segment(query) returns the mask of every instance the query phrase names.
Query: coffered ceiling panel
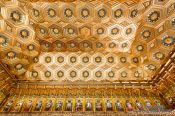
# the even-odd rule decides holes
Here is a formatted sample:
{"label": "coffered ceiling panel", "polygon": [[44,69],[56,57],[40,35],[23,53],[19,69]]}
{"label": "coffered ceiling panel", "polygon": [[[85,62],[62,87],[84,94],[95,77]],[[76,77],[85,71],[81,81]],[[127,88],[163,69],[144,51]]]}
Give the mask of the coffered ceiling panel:
{"label": "coffered ceiling panel", "polygon": [[47,1],[31,0],[0,0],[0,7],[0,57],[3,63],[8,65],[11,72],[18,77],[19,80],[28,81],[54,81],[58,82],[95,81],[95,82],[108,81],[114,82],[120,80],[130,81],[131,80],[152,80],[157,71],[166,60],[170,52],[174,49],[175,39],[175,2],[172,0],[140,0],[127,1],[123,0],[115,1],[78,1],[74,0],[69,2],[54,0]]}

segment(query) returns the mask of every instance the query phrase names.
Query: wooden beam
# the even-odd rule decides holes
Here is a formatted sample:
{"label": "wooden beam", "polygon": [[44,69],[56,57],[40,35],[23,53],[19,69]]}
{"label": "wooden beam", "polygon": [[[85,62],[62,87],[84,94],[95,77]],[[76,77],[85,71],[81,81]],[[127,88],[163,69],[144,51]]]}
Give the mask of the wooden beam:
{"label": "wooden beam", "polygon": [[0,65],[9,76],[12,80],[13,81],[18,78],[15,77],[15,76],[10,73],[9,69],[5,66],[4,65],[0,60]]}

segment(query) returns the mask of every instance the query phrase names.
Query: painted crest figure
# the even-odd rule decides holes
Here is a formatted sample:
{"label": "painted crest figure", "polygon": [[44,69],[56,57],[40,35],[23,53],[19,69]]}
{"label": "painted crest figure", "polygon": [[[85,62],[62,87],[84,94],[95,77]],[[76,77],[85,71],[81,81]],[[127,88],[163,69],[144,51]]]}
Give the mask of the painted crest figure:
{"label": "painted crest figure", "polygon": [[76,111],[82,111],[83,109],[82,103],[81,100],[78,100],[76,104]]}
{"label": "painted crest figure", "polygon": [[123,109],[121,104],[119,100],[117,100],[115,104],[117,110],[120,111],[124,111],[124,109]]}
{"label": "painted crest figure", "polygon": [[32,100],[28,100],[28,101],[25,107],[24,106],[24,111],[27,111],[25,112],[29,111],[32,106],[33,101]]}
{"label": "painted crest figure", "polygon": [[72,111],[72,101],[70,100],[68,100],[66,104],[66,111]]}
{"label": "painted crest figure", "polygon": [[136,100],[135,104],[137,109],[139,110],[137,111],[144,111],[144,109],[142,103],[137,100]]}
{"label": "painted crest figure", "polygon": [[106,110],[109,111],[113,111],[112,103],[108,100],[106,100]]}
{"label": "painted crest figure", "polygon": [[42,106],[42,101],[40,101],[42,100],[38,101],[35,107],[35,111],[40,111]]}
{"label": "painted crest figure", "polygon": [[134,110],[132,106],[132,103],[129,102],[129,100],[126,100],[126,107],[127,111],[133,111]]}
{"label": "painted crest figure", "polygon": [[92,111],[93,109],[92,105],[92,101],[88,100],[86,104],[86,111]]}
{"label": "painted crest figure", "polygon": [[172,98],[173,97],[168,97],[168,101],[167,99],[168,104],[171,109],[175,109],[175,104]]}
{"label": "painted crest figure", "polygon": [[19,111],[23,103],[23,100],[21,100],[15,105],[14,110],[15,111]]}
{"label": "painted crest figure", "polygon": [[100,100],[97,100],[96,103],[96,111],[102,111],[102,104]]}
{"label": "painted crest figure", "polygon": [[62,101],[58,101],[55,106],[55,110],[57,111],[61,111],[62,109],[63,104]]}
{"label": "painted crest figure", "polygon": [[46,105],[45,110],[45,111],[49,111],[51,109],[52,105],[52,100],[49,100]]}
{"label": "painted crest figure", "polygon": [[12,100],[8,102],[3,109],[3,111],[9,111],[12,106],[14,102],[13,100]]}
{"label": "painted crest figure", "polygon": [[152,106],[149,100],[146,100],[146,108],[148,112],[152,111],[152,109],[153,111]]}

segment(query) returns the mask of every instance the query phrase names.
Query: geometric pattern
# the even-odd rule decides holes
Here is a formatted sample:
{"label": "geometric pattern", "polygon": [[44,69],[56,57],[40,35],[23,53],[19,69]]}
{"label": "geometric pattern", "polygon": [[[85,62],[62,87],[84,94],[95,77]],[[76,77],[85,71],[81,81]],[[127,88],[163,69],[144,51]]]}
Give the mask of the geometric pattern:
{"label": "geometric pattern", "polygon": [[[91,80],[99,81],[104,80],[108,80],[112,81],[119,80],[150,80],[165,61],[167,57],[174,47],[175,41],[174,31],[175,27],[174,19],[175,3],[172,1],[160,1],[154,0],[146,1],[142,0],[138,2],[128,2],[126,1],[121,3],[112,1],[101,2],[93,1],[86,2],[82,1],[79,2],[75,1],[68,3],[63,1],[55,2],[33,2],[22,0],[21,1],[14,0],[10,1],[1,1],[0,4],[1,8],[0,13],[0,58],[4,64],[7,64],[12,73],[22,80],[59,80],[57,81],[67,80],[71,81],[82,80],[86,81]],[[85,61],[89,59],[87,64],[83,62],[83,57]]]}

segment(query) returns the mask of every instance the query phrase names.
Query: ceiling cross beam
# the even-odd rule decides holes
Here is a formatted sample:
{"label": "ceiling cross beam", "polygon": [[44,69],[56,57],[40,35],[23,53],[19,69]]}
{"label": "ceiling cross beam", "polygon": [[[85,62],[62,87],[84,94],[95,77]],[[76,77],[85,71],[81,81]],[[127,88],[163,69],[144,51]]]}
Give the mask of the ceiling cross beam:
{"label": "ceiling cross beam", "polygon": [[11,79],[11,80],[15,82],[15,81],[17,78],[12,74],[11,73],[7,67],[0,61],[0,65],[3,69],[8,75]]}

